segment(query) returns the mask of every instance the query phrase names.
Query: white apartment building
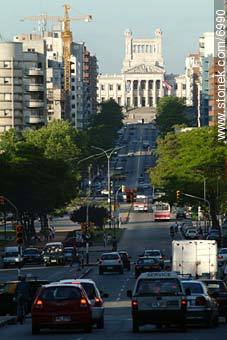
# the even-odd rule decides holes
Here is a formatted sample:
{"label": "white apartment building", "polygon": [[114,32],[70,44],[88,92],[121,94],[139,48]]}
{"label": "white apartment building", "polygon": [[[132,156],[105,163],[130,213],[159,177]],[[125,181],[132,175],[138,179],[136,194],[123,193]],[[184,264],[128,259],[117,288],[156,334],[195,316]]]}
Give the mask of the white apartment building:
{"label": "white apartment building", "polygon": [[152,39],[134,39],[130,30],[125,31],[125,56],[121,74],[117,75],[100,75],[98,78],[98,89],[97,93],[98,103],[109,99],[114,99],[119,105],[123,106],[127,109],[138,107],[156,107],[158,101],[164,94],[163,84],[165,71],[162,53],[162,33],[160,29],[155,29],[155,37]]}
{"label": "white apartment building", "polygon": [[195,54],[190,54],[186,57],[185,62],[185,68],[186,88],[186,105],[189,106],[193,106],[197,107],[198,103],[198,85],[200,69],[200,57],[199,53],[193,53]]}
{"label": "white apartment building", "polygon": [[0,43],[0,132],[3,132],[11,128],[15,128],[18,132],[25,128],[30,127],[35,129],[45,124],[46,124],[46,111],[45,64],[45,60],[43,52],[45,49],[45,44],[40,44],[35,47],[37,48],[28,48],[21,43],[15,42],[8,42],[4,43]]}

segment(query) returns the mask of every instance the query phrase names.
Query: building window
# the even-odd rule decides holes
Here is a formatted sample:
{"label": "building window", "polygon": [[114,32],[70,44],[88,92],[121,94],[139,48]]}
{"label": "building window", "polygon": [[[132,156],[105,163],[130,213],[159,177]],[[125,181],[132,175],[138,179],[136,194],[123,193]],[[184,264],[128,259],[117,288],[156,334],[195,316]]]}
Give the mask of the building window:
{"label": "building window", "polygon": [[75,82],[75,78],[72,78],[72,82]]}
{"label": "building window", "polygon": [[142,107],[145,107],[146,104],[145,97],[142,97],[141,102]]}
{"label": "building window", "polygon": [[101,88],[101,90],[104,91],[105,89],[105,87],[102,83]]}
{"label": "building window", "polygon": [[182,87],[183,90],[187,89],[186,88],[186,84],[183,84]]}
{"label": "building window", "polygon": [[130,107],[130,99],[131,98],[127,97],[127,107]]}
{"label": "building window", "polygon": [[153,80],[149,80],[148,85],[149,90],[152,90],[153,88]]}
{"label": "building window", "polygon": [[101,102],[104,102],[105,100],[105,98],[103,96],[101,99]]}
{"label": "building window", "polygon": [[75,104],[72,104],[71,108],[72,107],[73,110],[75,108]]}
{"label": "building window", "polygon": [[149,97],[149,106],[152,107],[153,105],[153,97]]}
{"label": "building window", "polygon": [[138,86],[138,81],[136,80],[134,81],[133,82],[133,90],[137,90]]}
{"label": "building window", "polygon": [[75,100],[75,95],[72,95],[72,100]]}
{"label": "building window", "polygon": [[138,105],[138,98],[136,96],[134,99],[134,107],[137,107]]}
{"label": "building window", "polygon": [[111,83],[109,86],[109,90],[112,91],[113,89],[113,85]]}
{"label": "building window", "polygon": [[156,89],[159,90],[160,90],[160,80],[157,80],[156,83]]}
{"label": "building window", "polygon": [[118,104],[121,105],[121,97],[118,97]]}
{"label": "building window", "polygon": [[72,86],[71,89],[73,91],[75,91],[75,86]]}
{"label": "building window", "polygon": [[143,80],[141,82],[141,90],[145,90],[146,88],[146,82],[147,81]]}
{"label": "building window", "polygon": [[119,83],[117,86],[118,91],[121,91],[121,85]]}

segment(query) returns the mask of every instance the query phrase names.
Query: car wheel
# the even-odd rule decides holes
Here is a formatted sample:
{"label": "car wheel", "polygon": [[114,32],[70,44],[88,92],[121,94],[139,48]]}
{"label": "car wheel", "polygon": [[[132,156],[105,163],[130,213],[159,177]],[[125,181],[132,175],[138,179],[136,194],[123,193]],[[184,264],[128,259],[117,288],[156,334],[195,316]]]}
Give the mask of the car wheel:
{"label": "car wheel", "polygon": [[104,318],[102,315],[102,318],[98,320],[96,324],[98,329],[103,329],[104,327]]}
{"label": "car wheel", "polygon": [[139,326],[138,322],[136,322],[133,318],[133,333],[138,333],[139,331]]}
{"label": "car wheel", "polygon": [[32,333],[33,335],[41,333],[40,332],[40,328],[38,326],[32,325]]}
{"label": "car wheel", "polygon": [[86,326],[84,328],[85,333],[92,333],[92,324],[90,324]]}

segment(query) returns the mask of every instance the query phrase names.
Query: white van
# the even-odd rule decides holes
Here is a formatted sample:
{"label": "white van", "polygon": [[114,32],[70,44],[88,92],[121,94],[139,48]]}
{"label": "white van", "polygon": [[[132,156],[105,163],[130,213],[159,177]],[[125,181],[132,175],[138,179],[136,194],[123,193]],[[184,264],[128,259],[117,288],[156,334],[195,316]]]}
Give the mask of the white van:
{"label": "white van", "polygon": [[12,246],[10,247],[5,247],[4,249],[3,266],[5,268],[9,267],[10,266],[22,266],[23,264],[23,259],[19,252],[19,247],[17,246]]}

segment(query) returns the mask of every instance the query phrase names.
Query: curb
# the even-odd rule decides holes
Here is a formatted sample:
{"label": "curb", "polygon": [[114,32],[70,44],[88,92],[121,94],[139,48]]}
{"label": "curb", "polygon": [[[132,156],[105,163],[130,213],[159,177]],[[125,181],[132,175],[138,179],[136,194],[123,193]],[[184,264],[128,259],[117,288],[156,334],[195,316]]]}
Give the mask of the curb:
{"label": "curb", "polygon": [[81,274],[79,277],[79,279],[81,279],[85,277],[87,275],[92,271],[92,268],[89,268],[89,269],[84,272],[86,273]]}
{"label": "curb", "polygon": [[16,316],[6,316],[1,320],[0,318],[0,327],[3,327],[7,325],[14,324],[16,323]]}

